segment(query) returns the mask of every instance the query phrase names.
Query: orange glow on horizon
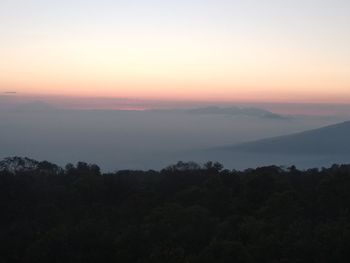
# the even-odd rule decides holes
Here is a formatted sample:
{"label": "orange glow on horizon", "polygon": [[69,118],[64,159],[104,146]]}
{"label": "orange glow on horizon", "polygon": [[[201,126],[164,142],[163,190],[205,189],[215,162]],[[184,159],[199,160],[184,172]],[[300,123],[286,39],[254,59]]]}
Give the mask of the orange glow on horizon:
{"label": "orange glow on horizon", "polygon": [[10,90],[23,94],[81,97],[135,98],[153,100],[176,101],[292,102],[350,103],[350,55],[349,12],[350,4],[346,1],[331,1],[309,5],[302,0],[285,2],[275,1],[230,1],[155,1],[152,5],[146,1],[107,1],[103,4],[96,0],[89,1],[88,5],[80,1],[54,1],[49,4],[44,1],[33,5],[29,1],[19,0],[20,4],[15,1],[0,2],[0,31],[2,38],[0,44],[0,93]]}

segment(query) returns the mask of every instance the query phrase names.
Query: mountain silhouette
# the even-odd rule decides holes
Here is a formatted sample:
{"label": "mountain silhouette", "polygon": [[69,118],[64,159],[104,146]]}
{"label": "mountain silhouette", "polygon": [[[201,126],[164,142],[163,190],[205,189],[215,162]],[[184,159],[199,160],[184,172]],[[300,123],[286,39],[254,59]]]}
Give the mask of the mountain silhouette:
{"label": "mountain silhouette", "polygon": [[221,150],[227,150],[237,152],[260,153],[270,153],[293,154],[350,154],[350,121],[345,122],[320,128],[285,136],[274,137],[251,142],[244,143],[228,147],[221,148]]}
{"label": "mountain silhouette", "polygon": [[204,107],[189,109],[171,109],[165,110],[161,109],[151,110],[153,112],[183,112],[188,114],[197,115],[217,115],[238,116],[245,116],[256,117],[266,119],[289,119],[290,116],[281,115],[264,109],[253,107],[243,107],[233,106],[229,107],[207,106],[209,107]]}

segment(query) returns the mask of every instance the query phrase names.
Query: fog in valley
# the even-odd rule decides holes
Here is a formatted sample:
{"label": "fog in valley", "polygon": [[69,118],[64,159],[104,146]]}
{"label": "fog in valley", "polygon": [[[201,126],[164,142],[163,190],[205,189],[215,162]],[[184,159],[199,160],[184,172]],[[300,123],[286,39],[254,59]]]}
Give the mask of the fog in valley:
{"label": "fog in valley", "polygon": [[[223,162],[226,167],[240,169],[269,163],[288,164],[286,160],[293,161],[288,158],[271,158],[267,155],[251,156],[215,152],[216,148],[232,146],[244,142],[254,141],[259,139],[290,134],[337,123],[347,119],[343,116],[280,115],[260,108],[228,106],[222,107],[207,107],[187,109],[137,110],[96,110],[60,109],[44,102],[37,101],[0,109],[0,158],[11,156],[24,156],[40,160],[47,160],[64,166],[67,162],[83,161],[99,164],[103,170],[110,171],[121,169],[159,169],[180,160],[204,162],[210,159]],[[296,164],[308,165],[302,162],[304,158],[299,156],[299,161],[295,158]]]}

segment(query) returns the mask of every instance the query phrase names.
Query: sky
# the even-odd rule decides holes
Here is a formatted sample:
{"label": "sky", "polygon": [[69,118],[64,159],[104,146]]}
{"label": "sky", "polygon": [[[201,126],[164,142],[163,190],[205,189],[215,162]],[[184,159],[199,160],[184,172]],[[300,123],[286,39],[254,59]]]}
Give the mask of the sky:
{"label": "sky", "polygon": [[350,0],[246,0],[242,1],[228,0],[121,0],[0,0],[0,92],[15,92],[22,95],[122,98],[162,100],[185,100],[196,101],[306,103],[350,103]]}

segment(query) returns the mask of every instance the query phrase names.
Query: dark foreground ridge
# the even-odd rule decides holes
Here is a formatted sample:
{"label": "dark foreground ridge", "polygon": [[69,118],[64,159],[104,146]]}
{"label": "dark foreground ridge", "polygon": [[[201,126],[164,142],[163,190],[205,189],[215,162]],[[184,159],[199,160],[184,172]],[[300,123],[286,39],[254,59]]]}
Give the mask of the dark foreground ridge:
{"label": "dark foreground ridge", "polygon": [[0,162],[0,262],[85,262],[157,262],[161,263],[170,262],[197,263],[208,262],[319,262],[350,262],[350,165],[334,165],[330,168],[316,169],[301,171],[293,167],[284,169],[274,166],[238,171],[224,170],[220,164],[209,162],[203,166],[182,162],[159,171],[121,171],[101,175],[99,167],[81,162],[76,165],[69,164],[63,169],[51,163],[19,158],[9,158]]}
{"label": "dark foreground ridge", "polygon": [[337,154],[350,156],[350,121],[345,122],[299,133],[290,135],[282,136],[244,143],[238,145],[227,147],[222,147],[221,150],[241,152],[260,153],[294,154]]}

